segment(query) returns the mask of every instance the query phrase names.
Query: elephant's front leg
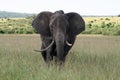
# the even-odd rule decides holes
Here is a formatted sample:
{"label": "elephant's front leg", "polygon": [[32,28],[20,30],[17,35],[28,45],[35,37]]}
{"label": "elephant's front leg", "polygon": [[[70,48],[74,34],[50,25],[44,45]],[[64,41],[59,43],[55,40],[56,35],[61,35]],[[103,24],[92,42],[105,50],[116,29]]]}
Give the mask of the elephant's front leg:
{"label": "elephant's front leg", "polygon": [[[46,63],[46,51],[42,51],[44,52],[41,52],[43,58]],[[44,49],[45,48],[43,44],[42,43],[41,49]]]}
{"label": "elephant's front leg", "polygon": [[[52,58],[51,57],[52,47],[46,50],[47,51],[42,51],[41,53],[43,58],[46,63],[50,63],[50,62]],[[47,40],[44,40],[42,43],[41,50],[44,49],[49,46],[51,41]]]}
{"label": "elephant's front leg", "polygon": [[[71,44],[72,44],[72,46],[68,46],[67,43],[64,47],[64,55],[66,59],[66,55],[67,55],[69,51],[72,47],[74,44],[76,37],[75,35],[70,35],[67,37],[67,41]],[[64,58],[64,60],[65,60],[65,59]]]}
{"label": "elephant's front leg", "polygon": [[51,55],[52,49],[50,47],[46,52],[46,63],[50,64],[51,59],[52,61],[52,56]]}

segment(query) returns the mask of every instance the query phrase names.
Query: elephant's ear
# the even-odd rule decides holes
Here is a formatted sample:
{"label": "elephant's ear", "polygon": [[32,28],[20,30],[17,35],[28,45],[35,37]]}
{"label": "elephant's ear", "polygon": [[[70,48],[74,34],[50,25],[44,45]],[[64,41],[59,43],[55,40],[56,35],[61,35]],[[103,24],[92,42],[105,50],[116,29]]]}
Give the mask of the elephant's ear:
{"label": "elephant's ear", "polygon": [[45,11],[47,12],[42,12],[38,14],[35,18],[32,23],[33,28],[35,29],[37,33],[39,33],[43,35],[50,35],[49,23],[50,17],[54,14],[51,12],[49,12]]}
{"label": "elephant's ear", "polygon": [[65,14],[68,18],[69,26],[69,28],[68,33],[71,34],[76,35],[80,33],[85,30],[85,23],[81,16],[77,13],[73,12]]}

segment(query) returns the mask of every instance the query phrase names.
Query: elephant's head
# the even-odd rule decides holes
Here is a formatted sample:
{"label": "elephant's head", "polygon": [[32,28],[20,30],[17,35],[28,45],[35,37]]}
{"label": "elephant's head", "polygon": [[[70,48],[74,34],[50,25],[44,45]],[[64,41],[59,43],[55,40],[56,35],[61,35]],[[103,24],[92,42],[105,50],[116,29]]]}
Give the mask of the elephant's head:
{"label": "elephant's head", "polygon": [[[58,11],[54,12],[56,13],[48,12],[42,12],[39,14],[38,15],[33,21],[32,25],[38,33],[44,36],[51,36],[53,39],[52,43],[44,50],[47,50],[55,41],[57,52],[58,55],[64,53],[64,45],[67,44],[68,46],[72,46],[72,44],[71,43],[67,41],[67,37],[73,35],[71,36],[75,36],[77,35],[83,31],[85,30],[85,23],[81,16],[77,13],[74,12],[68,13],[65,14],[62,10]],[[43,49],[42,51],[44,51]]]}

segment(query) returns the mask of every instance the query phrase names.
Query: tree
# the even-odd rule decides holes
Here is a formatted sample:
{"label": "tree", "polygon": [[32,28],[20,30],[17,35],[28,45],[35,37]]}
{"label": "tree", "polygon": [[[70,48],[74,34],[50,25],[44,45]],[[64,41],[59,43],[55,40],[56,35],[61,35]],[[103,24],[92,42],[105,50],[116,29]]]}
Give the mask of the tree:
{"label": "tree", "polygon": [[117,16],[120,17],[120,14]]}

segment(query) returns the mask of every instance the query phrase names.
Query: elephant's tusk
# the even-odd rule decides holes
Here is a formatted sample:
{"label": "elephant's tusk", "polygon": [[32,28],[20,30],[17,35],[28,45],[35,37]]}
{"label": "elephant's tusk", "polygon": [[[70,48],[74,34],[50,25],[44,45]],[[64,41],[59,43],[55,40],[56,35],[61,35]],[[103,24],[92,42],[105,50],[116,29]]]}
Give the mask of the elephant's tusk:
{"label": "elephant's tusk", "polygon": [[37,52],[42,52],[47,50],[53,45],[54,41],[53,39],[51,43],[48,47],[46,47],[45,49],[37,50],[33,50]]}
{"label": "elephant's tusk", "polygon": [[66,44],[69,46],[72,46],[72,44],[67,41],[66,40]]}

